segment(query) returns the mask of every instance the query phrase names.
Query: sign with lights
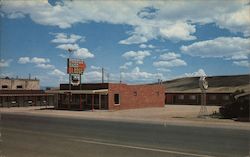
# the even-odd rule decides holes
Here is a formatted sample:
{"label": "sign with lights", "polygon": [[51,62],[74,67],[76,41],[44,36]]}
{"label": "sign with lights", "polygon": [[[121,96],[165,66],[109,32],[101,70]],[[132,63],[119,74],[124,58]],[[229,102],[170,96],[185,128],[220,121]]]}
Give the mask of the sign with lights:
{"label": "sign with lights", "polygon": [[80,78],[81,80],[80,74],[71,74],[70,76],[71,84],[74,86],[78,86],[80,83]]}
{"label": "sign with lights", "polygon": [[70,74],[83,74],[84,71],[86,67],[86,65],[83,60],[79,59],[69,59],[68,57],[67,62],[67,73]]}

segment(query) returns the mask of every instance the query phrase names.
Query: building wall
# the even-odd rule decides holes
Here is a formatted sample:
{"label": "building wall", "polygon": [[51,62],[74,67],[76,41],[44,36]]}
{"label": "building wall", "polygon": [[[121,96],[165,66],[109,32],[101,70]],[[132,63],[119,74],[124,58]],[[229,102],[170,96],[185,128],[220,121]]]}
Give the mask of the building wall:
{"label": "building wall", "polygon": [[[194,105],[200,105],[201,103],[201,94],[199,93],[166,93],[166,101],[165,99],[166,104],[177,104]],[[230,101],[230,94],[232,93],[207,93],[206,96],[206,104],[209,105],[220,105],[231,102]]]}
{"label": "building wall", "polygon": [[[39,92],[39,91],[33,92],[35,93],[29,92],[24,91],[26,90],[17,90],[21,92],[18,93],[16,89],[16,91],[12,94],[8,94],[8,92],[3,94],[1,94],[2,92],[6,90],[2,90],[0,93],[0,107],[17,107],[36,106],[49,106],[49,105],[53,106],[55,103],[55,96],[51,94],[44,94],[41,90],[40,93],[41,94],[35,94]],[[13,89],[12,91],[14,91]]]}
{"label": "building wall", "polygon": [[[160,85],[136,85],[116,84],[109,84],[109,95],[108,93],[109,110],[128,109],[140,108],[153,107],[164,107],[165,103],[165,90],[164,86]],[[115,104],[114,100],[114,96],[115,94],[119,94],[120,100],[120,104]]]}
{"label": "building wall", "polygon": [[[29,79],[0,79],[0,90],[38,90],[40,89],[40,85],[39,80]],[[18,87],[19,85],[19,89]]]}

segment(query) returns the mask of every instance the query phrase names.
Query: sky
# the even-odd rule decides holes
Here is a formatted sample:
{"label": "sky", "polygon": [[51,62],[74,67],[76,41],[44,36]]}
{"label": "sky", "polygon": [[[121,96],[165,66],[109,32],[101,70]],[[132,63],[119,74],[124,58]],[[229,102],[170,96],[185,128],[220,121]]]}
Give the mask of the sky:
{"label": "sky", "polygon": [[250,40],[250,0],[219,0],[203,1],[199,0],[155,1],[140,0],[118,1],[106,0],[89,1],[71,0],[67,1],[41,0],[0,0],[0,7],[0,71],[1,77],[13,77],[26,78],[30,75],[39,79],[42,86],[57,86],[61,83],[68,83],[68,76],[66,69],[66,60],[69,56],[68,49],[72,49],[71,58],[84,59],[87,67],[82,77],[82,82],[101,82],[101,67],[105,72],[105,81],[114,82],[120,81],[131,84],[157,82],[158,78],[164,81],[182,77],[226,75],[249,74]]}

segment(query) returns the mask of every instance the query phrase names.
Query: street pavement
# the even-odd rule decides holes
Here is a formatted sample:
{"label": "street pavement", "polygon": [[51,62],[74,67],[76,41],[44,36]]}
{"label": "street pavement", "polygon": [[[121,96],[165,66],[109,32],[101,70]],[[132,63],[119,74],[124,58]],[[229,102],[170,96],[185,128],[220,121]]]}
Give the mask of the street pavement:
{"label": "street pavement", "polygon": [[249,150],[250,144],[249,140],[250,134],[247,130],[219,128],[215,128],[192,126],[181,126],[139,123],[119,122],[103,120],[78,119],[27,115],[23,115],[12,113],[3,113],[1,116],[1,128],[0,157],[69,157],[73,156],[90,157],[174,157],[211,157],[215,156],[222,157],[245,157],[249,156]]}

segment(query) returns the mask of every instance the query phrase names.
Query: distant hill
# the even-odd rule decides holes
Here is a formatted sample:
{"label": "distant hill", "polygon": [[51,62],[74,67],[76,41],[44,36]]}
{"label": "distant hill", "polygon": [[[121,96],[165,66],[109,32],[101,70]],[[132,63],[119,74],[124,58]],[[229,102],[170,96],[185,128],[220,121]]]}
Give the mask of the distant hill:
{"label": "distant hill", "polygon": [[[238,89],[241,90],[250,91],[250,75],[233,75],[229,76],[215,76],[207,77],[206,80],[207,80],[209,85],[208,92],[233,92]],[[186,78],[182,78],[166,81],[162,82],[165,86],[167,91],[171,91],[172,92],[176,91],[191,92],[200,92],[199,85],[198,86],[199,77],[184,77]]]}

